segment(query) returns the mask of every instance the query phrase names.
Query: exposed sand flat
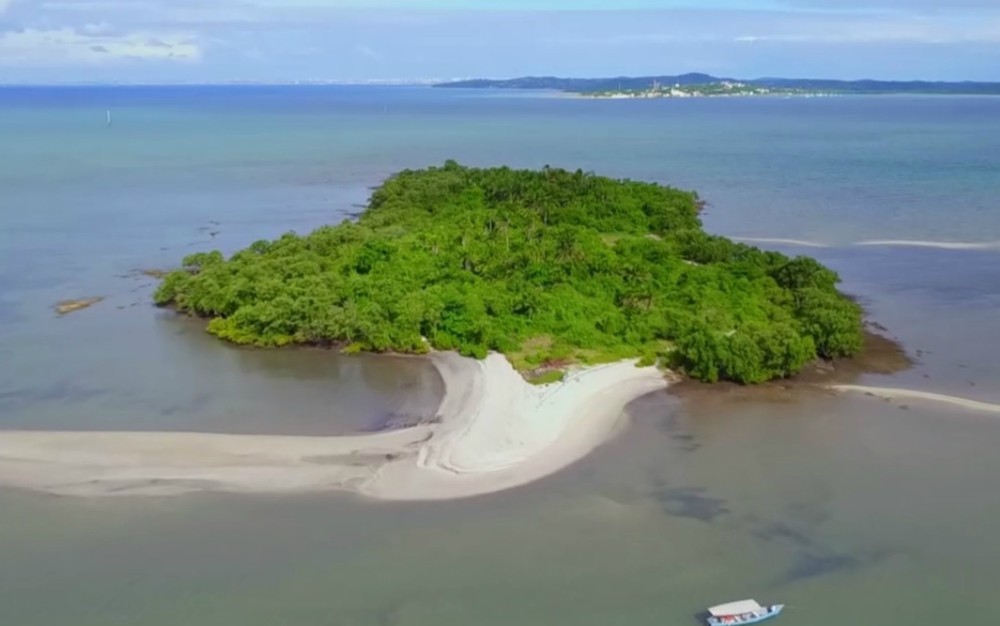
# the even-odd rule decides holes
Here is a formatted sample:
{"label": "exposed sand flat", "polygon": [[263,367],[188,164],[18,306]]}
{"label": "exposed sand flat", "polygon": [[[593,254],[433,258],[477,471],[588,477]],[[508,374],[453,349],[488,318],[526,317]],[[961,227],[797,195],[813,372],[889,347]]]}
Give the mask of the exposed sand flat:
{"label": "exposed sand flat", "polygon": [[377,498],[418,500],[458,498],[498,491],[537,480],[578,460],[611,435],[619,424],[625,405],[634,399],[667,386],[663,374],[654,368],[638,368],[630,361],[572,371],[564,382],[537,387],[526,383],[502,355],[492,355],[480,362],[451,354],[436,354],[433,358],[445,381],[445,393],[436,422],[398,431],[351,437],[297,437],[179,433],[79,432],[0,432],[0,485],[74,496],[167,495],[202,491],[281,493],[351,490]]}
{"label": "exposed sand flat", "polygon": [[91,297],[69,300],[64,300],[56,303],[54,307],[57,313],[61,316],[88,308],[103,301],[106,298],[102,297]]}
{"label": "exposed sand flat", "polygon": [[874,387],[855,385],[833,385],[829,387],[837,391],[863,393],[890,400],[901,399],[911,399],[945,403],[971,410],[1000,414],[1000,404],[996,404],[943,394],[906,389]]}
{"label": "exposed sand flat", "polygon": [[[913,240],[868,240],[853,243],[848,245],[873,247],[878,246],[911,247],[917,247],[962,250],[1000,250],[1000,241],[980,242],[957,242]],[[751,244],[768,244],[820,248],[829,248],[831,244],[807,240],[783,238],[748,237],[730,237],[734,241]]]}
{"label": "exposed sand flat", "polygon": [[773,244],[797,246],[805,247],[822,248],[830,247],[823,243],[805,240],[782,238],[766,238],[744,237],[730,237],[731,240],[744,243],[757,244]]}
{"label": "exposed sand flat", "polygon": [[863,246],[887,246],[910,247],[924,247],[945,249],[966,250],[979,250],[1000,249],[1000,241],[984,242],[957,242],[935,241],[909,240],[871,240],[854,243],[854,245]]}

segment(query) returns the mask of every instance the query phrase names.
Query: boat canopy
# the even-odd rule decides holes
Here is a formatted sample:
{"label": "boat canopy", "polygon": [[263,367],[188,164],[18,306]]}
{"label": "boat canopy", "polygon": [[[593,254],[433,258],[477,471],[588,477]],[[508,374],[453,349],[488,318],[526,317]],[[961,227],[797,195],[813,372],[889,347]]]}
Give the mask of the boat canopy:
{"label": "boat canopy", "polygon": [[719,617],[731,616],[757,612],[765,609],[754,600],[750,599],[728,603],[711,607],[708,610],[712,616]]}

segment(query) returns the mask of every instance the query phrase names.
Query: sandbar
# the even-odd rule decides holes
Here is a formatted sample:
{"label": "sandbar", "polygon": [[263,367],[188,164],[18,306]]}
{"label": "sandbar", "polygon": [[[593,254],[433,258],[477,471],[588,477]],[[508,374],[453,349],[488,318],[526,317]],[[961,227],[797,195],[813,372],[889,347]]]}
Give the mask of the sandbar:
{"label": "sandbar", "polygon": [[627,403],[668,386],[663,373],[654,367],[638,367],[629,361],[571,370],[562,382],[539,386],[529,385],[502,355],[492,354],[480,361],[449,353],[437,353],[430,356],[443,377],[445,390],[437,415],[428,423],[395,431],[355,436],[307,437],[155,432],[64,432],[0,431],[0,485],[68,496],[161,496],[200,492],[263,493],[307,493],[350,491],[382,500],[442,500],[486,494],[530,483],[574,463],[608,439],[621,424]]}
{"label": "sandbar", "polygon": [[960,242],[938,241],[910,240],[870,240],[858,242],[853,245],[862,246],[883,246],[935,248],[953,250],[988,250],[1000,248],[1000,241],[976,242]]}
{"label": "sandbar", "polygon": [[944,403],[974,411],[1000,414],[1000,405],[951,395],[898,388],[891,388],[856,385],[830,385],[830,389],[841,392],[848,392],[863,393],[888,400],[907,399]]}
{"label": "sandbar", "polygon": [[65,315],[88,308],[103,301],[105,297],[89,297],[70,300],[65,300],[58,302],[54,305],[55,310],[60,316]]}
{"label": "sandbar", "polygon": [[729,237],[734,241],[751,244],[770,244],[796,246],[818,248],[826,248],[831,246],[824,243],[806,240],[785,238],[749,237]]}

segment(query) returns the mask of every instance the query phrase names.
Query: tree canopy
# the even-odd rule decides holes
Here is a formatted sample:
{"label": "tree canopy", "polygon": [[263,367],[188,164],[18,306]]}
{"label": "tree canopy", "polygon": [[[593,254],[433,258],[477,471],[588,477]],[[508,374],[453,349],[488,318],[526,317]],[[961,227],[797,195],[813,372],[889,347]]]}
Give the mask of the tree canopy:
{"label": "tree canopy", "polygon": [[756,383],[793,374],[813,359],[852,356],[862,348],[861,308],[837,291],[838,275],[809,257],[791,258],[704,233],[700,224],[698,195],[668,187],[546,167],[540,171],[467,168],[449,160],[441,167],[399,172],[376,189],[360,219],[320,228],[305,236],[288,233],[273,241],[258,241],[227,259],[217,251],[187,256],[182,268],[167,275],[154,296],[156,303],[210,319],[207,330],[224,340],[249,345],[342,344],[350,351],[422,353],[432,348],[483,358],[489,350],[503,352],[522,371],[550,363],[596,362],[634,356],[650,361],[659,358],[699,379]]}

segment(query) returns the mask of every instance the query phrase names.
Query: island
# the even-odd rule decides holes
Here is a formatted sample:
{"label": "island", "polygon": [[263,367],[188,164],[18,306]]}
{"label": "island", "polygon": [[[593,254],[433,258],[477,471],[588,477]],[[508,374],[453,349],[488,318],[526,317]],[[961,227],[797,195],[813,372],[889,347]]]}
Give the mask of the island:
{"label": "island", "polygon": [[550,168],[537,171],[468,168],[451,161],[440,167],[398,173],[374,191],[369,206],[357,220],[325,227],[303,236],[289,233],[274,241],[258,241],[227,259],[217,251],[185,257],[182,268],[167,275],[155,295],[156,304],[208,319],[208,331],[233,343],[270,347],[294,344],[337,346],[348,352],[423,353],[446,350],[481,359],[491,352],[503,353],[517,370],[556,381],[552,372],[573,364],[593,365],[629,358],[666,366],[702,380],[758,383],[795,374],[811,361],[852,356],[863,346],[861,308],[837,291],[838,275],[809,257],[792,258],[707,234],[701,226],[698,194],[665,186]]}
{"label": "island", "polygon": [[347,491],[384,500],[435,500],[477,496],[529,483],[568,466],[611,437],[625,421],[627,406],[637,398],[666,389],[680,375],[707,382],[726,380],[748,385],[791,376],[813,361],[857,355],[863,344],[861,308],[837,290],[838,275],[809,257],[791,258],[706,233],[701,226],[698,194],[651,183],[612,179],[578,171],[464,167],[451,161],[439,167],[399,172],[378,187],[358,219],[253,244],[227,258],[217,251],[192,254],[164,278],[154,297],[158,305],[207,320],[207,330],[224,341],[267,349],[299,345],[335,348],[350,353],[404,353],[430,359],[441,376],[444,392],[438,409],[417,425],[378,433],[328,437],[246,436],[226,434],[159,432],[0,432],[0,485],[77,497],[166,496],[193,492],[292,493]]}

